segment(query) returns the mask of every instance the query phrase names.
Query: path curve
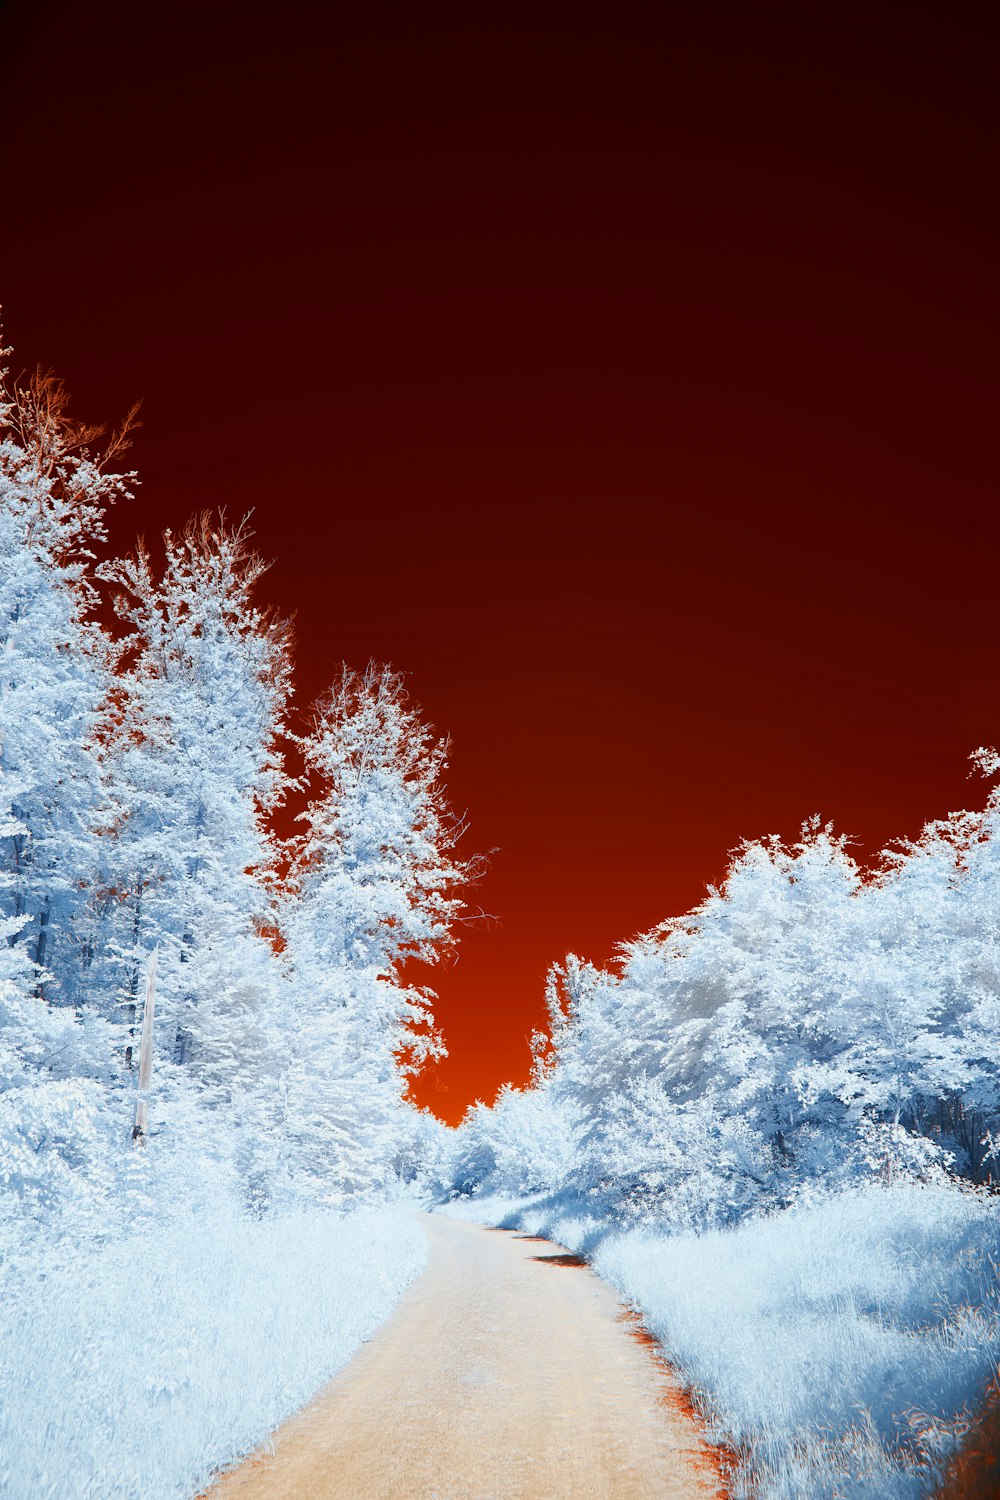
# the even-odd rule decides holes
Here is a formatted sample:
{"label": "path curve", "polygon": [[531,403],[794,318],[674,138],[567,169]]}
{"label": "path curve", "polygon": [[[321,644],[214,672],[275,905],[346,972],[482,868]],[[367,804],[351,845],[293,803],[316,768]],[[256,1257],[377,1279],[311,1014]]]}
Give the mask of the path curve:
{"label": "path curve", "polygon": [[721,1494],[713,1461],[667,1370],[631,1332],[629,1316],[611,1288],[558,1245],[430,1214],[420,1216],[430,1242],[427,1266],[391,1315],[324,1391],[273,1435],[273,1453],[252,1458],[214,1484],[205,1500],[708,1500]]}

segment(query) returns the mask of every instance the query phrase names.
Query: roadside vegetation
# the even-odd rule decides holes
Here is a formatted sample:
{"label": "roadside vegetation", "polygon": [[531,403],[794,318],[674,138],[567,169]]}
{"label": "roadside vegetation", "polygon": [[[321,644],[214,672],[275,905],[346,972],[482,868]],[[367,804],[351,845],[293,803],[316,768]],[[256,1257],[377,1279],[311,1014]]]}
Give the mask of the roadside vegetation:
{"label": "roadside vegetation", "polygon": [[[454,851],[459,831],[441,782],[446,752],[389,668],[331,669],[332,686],[308,717],[294,711],[289,626],[257,602],[265,562],[254,553],[249,525],[207,515],[122,559],[107,556],[107,507],[128,501],[136,476],[120,472],[130,426],[108,437],[73,420],[61,382],[42,372],[0,386],[0,1295],[5,1311],[0,1353],[0,1492],[16,1500],[161,1500],[192,1495],[217,1467],[260,1442],[349,1357],[424,1263],[423,1237],[390,1207],[413,1177],[431,1123],[406,1102],[408,1071],[439,1050],[430,994],[402,976],[408,958],[431,962],[452,945],[468,868]],[[276,818],[293,794],[301,813],[278,837]],[[293,747],[305,772],[288,769]]]}
{"label": "roadside vegetation", "polygon": [[[1000,1080],[1000,792],[992,790],[979,811],[958,811],[863,869],[834,830],[814,820],[791,848],[772,838],[740,847],[724,883],[695,910],[621,946],[617,962],[602,970],[572,955],[550,972],[548,1031],[536,1037],[532,1085],[503,1090],[492,1108],[476,1105],[442,1155],[439,1190],[451,1210],[549,1235],[591,1256],[597,1269],[631,1298],[691,1387],[718,1440],[735,1454],[731,1484],[737,1497],[892,1500],[929,1495],[943,1482],[977,1422],[1000,1359],[1000,1204],[993,1194]],[[996,753],[979,749],[976,770],[994,779]]]}
{"label": "roadside vegetation", "polygon": [[[988,1495],[1000,1330],[1000,1209],[993,1193],[1000,1129],[1000,787],[863,867],[833,828],[811,821],[791,847],[772,837],[740,847],[725,880],[694,910],[624,944],[606,969],[570,955],[548,977],[548,1028],[533,1039],[533,1076],[450,1131],[407,1101],[409,1073],[442,1051],[430,991],[411,982],[410,959],[433,963],[452,949],[478,867],[457,852],[462,830],[443,788],[448,755],[390,667],[339,668],[309,716],[294,708],[290,628],[258,599],[265,568],[247,524],[208,514],[121,559],[108,555],[106,515],[138,482],[120,467],[134,417],[109,438],[73,419],[61,382],[43,372],[0,384],[0,1285],[6,1324],[0,1351],[0,1492],[18,1500],[188,1497],[300,1405],[371,1333],[424,1262],[423,1239],[398,1205],[430,1198],[449,1212],[550,1235],[583,1255],[642,1312],[730,1457],[730,1487],[738,1500],[913,1500],[935,1493],[969,1452]],[[975,770],[994,782],[1000,757],[978,749]]]}

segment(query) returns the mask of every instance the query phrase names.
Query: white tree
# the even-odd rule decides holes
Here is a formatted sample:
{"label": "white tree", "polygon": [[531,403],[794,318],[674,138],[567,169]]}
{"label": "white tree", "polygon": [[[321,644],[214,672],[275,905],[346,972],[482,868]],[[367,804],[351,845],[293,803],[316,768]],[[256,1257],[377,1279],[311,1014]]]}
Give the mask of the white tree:
{"label": "white tree", "polygon": [[293,879],[298,895],[286,922],[297,999],[296,1058],[289,1084],[289,1111],[301,1149],[300,1157],[336,1191],[356,1190],[378,1178],[392,1158],[399,1131],[407,1128],[402,1108],[407,1068],[443,1051],[433,1026],[431,993],[407,980],[403,969],[409,961],[435,962],[451,950],[463,905],[460,888],[473,872],[455,850],[463,825],[449,807],[442,778],[447,766],[448,743],[436,739],[409,701],[401,676],[388,668],[371,666],[362,675],[344,668],[316,712],[312,729],[300,742],[312,793],[294,853]]}
{"label": "white tree", "polygon": [[90,572],[94,546],[105,538],[104,513],[115,498],[127,494],[130,477],[107,473],[106,466],[127,444],[128,423],[111,441],[99,460],[87,448],[101,432],[70,420],[64,386],[50,374],[38,371],[26,385],[0,391],[0,793],[4,801],[0,856],[0,899],[6,914],[23,920],[17,941],[26,945],[35,968],[35,984],[55,998],[76,999],[80,991],[73,925],[92,884],[97,857],[96,828],[104,798],[96,733],[113,663],[111,644],[93,617],[96,596]]}
{"label": "white tree", "polygon": [[[468,867],[454,852],[461,825],[449,810],[443,785],[447,749],[419,719],[394,672],[342,673],[300,743],[314,795],[290,850],[275,837],[271,818],[292,785],[282,754],[291,687],[289,627],[255,600],[266,565],[252,549],[250,527],[201,516],[165,539],[161,566],[141,541],[134,556],[94,566],[107,508],[131,483],[106,467],[125,448],[134,413],[96,459],[89,450],[98,434],[70,420],[62,383],[41,372],[23,387],[0,384],[0,1184],[36,1213],[58,1197],[94,1205],[119,1172],[130,1122],[141,983],[151,949],[159,947],[156,1070],[146,1171],[188,1171],[188,1190],[241,1187],[258,1206],[294,1181],[332,1198],[378,1190],[419,1173],[419,1153],[439,1154],[440,1135],[405,1099],[407,1068],[439,1050],[429,995],[403,971],[411,958],[431,963],[451,948]],[[98,582],[113,585],[120,629],[112,634],[98,623]]]}
{"label": "white tree", "polygon": [[[742,846],[725,880],[695,911],[623,946],[614,965],[602,971],[571,957],[549,977],[550,1035],[532,1088],[540,1132],[573,1119],[574,1147],[570,1163],[550,1162],[547,1189],[599,1195],[606,1214],[658,1214],[700,1226],[861,1176],[934,1175],[949,1166],[949,1151],[960,1148],[966,1172],[982,1176],[998,1103],[997,1025],[1000,1014],[1000,792],[993,792],[983,814],[960,813],[926,828],[920,839],[889,852],[866,874],[851,857],[844,841],[814,819],[791,848],[774,838]],[[536,1156],[505,1123],[512,1102],[505,1094],[494,1112],[479,1109],[462,1128],[467,1142],[452,1158],[466,1191],[478,1172],[490,1183],[520,1178],[540,1178]],[[982,767],[995,772],[998,758],[980,751]]]}
{"label": "white tree", "polygon": [[108,473],[107,467],[126,447],[134,412],[96,458],[90,450],[101,431],[72,421],[63,384],[40,370],[23,386],[0,377],[0,1180],[30,1216],[60,1200],[87,1199],[82,1180],[103,1180],[107,1167],[107,1084],[114,1078],[113,1031],[91,999],[88,912],[99,877],[106,790],[99,729],[115,659],[111,643],[94,619],[93,548],[105,539],[105,509],[128,491],[131,477]]}
{"label": "white tree", "polygon": [[265,820],[288,790],[280,745],[291,682],[287,625],[253,601],[254,588],[267,566],[252,550],[246,521],[234,528],[203,514],[178,535],[165,534],[165,566],[158,577],[146,548],[103,567],[100,574],[117,586],[119,615],[131,628],[118,685],[109,752],[117,794],[111,850],[119,899],[110,950],[118,965],[120,993],[130,1019],[142,955],[160,944],[160,1029],[175,1088],[195,1089],[198,1106],[215,1110],[214,1135],[242,1152],[250,1151],[253,1131],[278,1106],[273,1080],[281,1065],[282,968],[273,939],[276,923],[273,893],[274,843]]}

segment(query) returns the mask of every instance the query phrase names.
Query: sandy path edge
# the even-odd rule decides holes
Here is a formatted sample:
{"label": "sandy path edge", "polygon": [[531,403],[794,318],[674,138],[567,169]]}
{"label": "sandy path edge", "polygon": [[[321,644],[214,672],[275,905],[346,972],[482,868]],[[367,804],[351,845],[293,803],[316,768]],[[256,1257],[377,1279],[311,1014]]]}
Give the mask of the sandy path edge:
{"label": "sandy path edge", "polygon": [[652,1355],[634,1317],[608,1286],[560,1245],[426,1213],[420,1217],[429,1241],[428,1264],[391,1315],[330,1384],[274,1434],[269,1451],[255,1455],[219,1478],[202,1500],[706,1500],[723,1495],[719,1466],[668,1366]]}

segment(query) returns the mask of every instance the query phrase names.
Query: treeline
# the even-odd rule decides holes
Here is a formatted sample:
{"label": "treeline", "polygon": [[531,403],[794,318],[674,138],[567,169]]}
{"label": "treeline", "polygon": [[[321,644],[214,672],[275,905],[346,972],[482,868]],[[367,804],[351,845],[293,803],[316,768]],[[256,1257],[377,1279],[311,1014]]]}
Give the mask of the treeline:
{"label": "treeline", "polygon": [[[992,1153],[1000,1093],[1000,793],[994,790],[982,812],[961,812],[927,826],[919,838],[883,853],[874,869],[862,869],[833,830],[813,821],[792,848],[774,838],[742,846],[723,885],[690,914],[622,946],[617,963],[602,970],[571,956],[549,974],[550,1035],[536,1037],[534,1076],[529,1089],[504,1089],[493,1108],[472,1109],[445,1162],[444,1183],[451,1193],[555,1194],[582,1201],[598,1216],[701,1228],[736,1221],[752,1210],[786,1206],[805,1195],[868,1180],[960,1178],[988,1185],[997,1167]],[[979,750],[974,758],[989,776],[1000,769],[995,753]]]}
{"label": "treeline", "polygon": [[[469,867],[455,850],[460,830],[441,783],[447,749],[420,720],[397,674],[388,669],[342,670],[306,725],[294,720],[289,628],[255,600],[265,563],[252,550],[249,527],[202,515],[162,548],[96,564],[109,505],[127,497],[135,476],[114,471],[128,440],[128,425],[99,448],[100,433],[72,420],[61,382],[41,372],[23,386],[3,378],[0,405],[0,1183],[4,1204],[29,1220],[64,1212],[101,1217],[140,1156],[148,1192],[151,1173],[168,1173],[171,1194],[230,1191],[259,1206],[307,1191],[328,1203],[379,1192],[397,1180],[429,1123],[405,1103],[406,1070],[439,1049],[429,994],[402,977],[407,958],[436,959],[452,944]],[[150,1150],[132,1151],[131,1134],[145,978],[153,950],[159,952]],[[276,838],[271,817],[293,790],[307,797],[291,838]],[[295,783],[286,760],[293,743],[305,771]]]}

